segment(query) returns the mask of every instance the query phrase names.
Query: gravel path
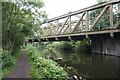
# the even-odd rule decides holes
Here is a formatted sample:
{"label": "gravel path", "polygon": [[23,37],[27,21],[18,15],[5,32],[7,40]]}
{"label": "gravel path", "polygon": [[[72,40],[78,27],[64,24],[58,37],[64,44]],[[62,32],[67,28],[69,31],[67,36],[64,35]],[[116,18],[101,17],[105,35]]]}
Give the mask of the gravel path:
{"label": "gravel path", "polygon": [[30,66],[28,62],[28,57],[26,53],[26,50],[24,49],[23,48],[21,56],[19,60],[14,68],[7,77],[8,78],[30,78],[30,71],[29,73],[30,69]]}

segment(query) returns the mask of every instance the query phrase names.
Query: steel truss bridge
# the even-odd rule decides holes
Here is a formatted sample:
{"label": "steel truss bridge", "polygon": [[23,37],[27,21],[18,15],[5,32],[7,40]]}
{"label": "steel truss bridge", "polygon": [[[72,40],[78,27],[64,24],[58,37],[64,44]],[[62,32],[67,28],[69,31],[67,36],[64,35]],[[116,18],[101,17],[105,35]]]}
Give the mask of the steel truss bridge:
{"label": "steel truss bridge", "polygon": [[[66,14],[50,19],[49,18],[46,22],[42,24],[42,29],[43,33],[40,40],[32,38],[27,39],[30,41],[36,42],[41,41],[61,41],[76,40],[80,40],[86,38],[88,39],[93,38],[97,38],[104,36],[104,37],[107,36],[113,37],[119,34],[120,34],[120,4],[120,0],[111,0],[107,2],[103,2],[86,8],[72,12],[70,12]],[[114,6],[119,6],[117,10],[118,11],[115,11]],[[114,16],[117,12],[119,15],[118,17],[114,18]],[[106,25],[102,25],[100,24],[105,24],[106,22],[110,23]],[[93,18],[90,19],[90,17],[93,13]],[[95,13],[93,12],[98,11],[100,12]]]}

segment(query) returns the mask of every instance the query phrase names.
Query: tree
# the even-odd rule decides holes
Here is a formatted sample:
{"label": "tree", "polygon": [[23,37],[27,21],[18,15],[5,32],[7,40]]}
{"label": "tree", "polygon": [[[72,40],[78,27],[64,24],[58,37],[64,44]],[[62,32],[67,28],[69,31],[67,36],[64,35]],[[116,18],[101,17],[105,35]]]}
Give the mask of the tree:
{"label": "tree", "polygon": [[36,28],[37,28],[38,32],[40,29],[41,31],[39,23],[40,24],[46,19],[46,15],[44,11],[41,11],[37,8],[42,8],[44,4],[43,3],[43,2],[36,3],[28,2],[3,2],[2,5],[2,39],[3,49],[6,49],[10,52],[8,53],[12,53],[15,50],[19,48],[24,42],[26,37],[29,36],[34,35]]}
{"label": "tree", "polygon": [[[102,17],[100,19],[95,26],[95,29],[93,30],[98,30],[109,29],[110,27],[110,23],[109,19],[110,21],[110,16],[109,9],[107,9],[104,13]],[[120,19],[120,15],[119,8],[120,8],[119,4],[114,4],[116,5],[113,5],[114,10],[115,10],[113,14],[113,23],[116,24],[116,22]],[[92,24],[96,18],[103,9],[104,8],[98,8],[100,9],[96,9],[90,12],[90,24]],[[98,3],[102,2],[104,0],[97,0]]]}
{"label": "tree", "polygon": [[98,2],[96,3],[100,3],[104,1],[102,0],[96,0]]}

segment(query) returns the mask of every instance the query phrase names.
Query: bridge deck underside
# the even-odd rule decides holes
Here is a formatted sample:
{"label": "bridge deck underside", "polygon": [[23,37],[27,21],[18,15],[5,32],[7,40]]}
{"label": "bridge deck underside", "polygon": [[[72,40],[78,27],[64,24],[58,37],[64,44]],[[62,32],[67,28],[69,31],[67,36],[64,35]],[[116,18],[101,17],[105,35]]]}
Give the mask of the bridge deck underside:
{"label": "bridge deck underside", "polygon": [[98,31],[90,32],[86,32],[74,34],[70,34],[66,35],[68,34],[64,35],[59,35],[46,37],[42,37],[41,40],[42,41],[65,41],[78,40],[82,40],[86,38],[87,39],[95,39],[99,38],[97,39],[102,38],[116,37],[120,37],[120,29],[116,29],[114,30],[110,30]]}

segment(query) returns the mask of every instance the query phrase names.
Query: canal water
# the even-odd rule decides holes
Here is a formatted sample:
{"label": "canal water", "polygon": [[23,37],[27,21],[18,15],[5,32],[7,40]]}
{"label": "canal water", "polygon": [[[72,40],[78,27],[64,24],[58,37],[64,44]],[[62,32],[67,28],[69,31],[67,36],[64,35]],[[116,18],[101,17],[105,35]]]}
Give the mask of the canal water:
{"label": "canal water", "polygon": [[104,55],[96,54],[92,54],[94,53],[89,54],[82,52],[72,53],[68,52],[70,53],[64,53],[63,51],[62,55],[63,54],[62,61],[61,64],[60,62],[61,66],[63,66],[70,75],[75,75],[87,78],[120,78],[120,57],[112,56]]}

